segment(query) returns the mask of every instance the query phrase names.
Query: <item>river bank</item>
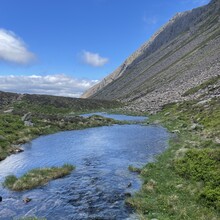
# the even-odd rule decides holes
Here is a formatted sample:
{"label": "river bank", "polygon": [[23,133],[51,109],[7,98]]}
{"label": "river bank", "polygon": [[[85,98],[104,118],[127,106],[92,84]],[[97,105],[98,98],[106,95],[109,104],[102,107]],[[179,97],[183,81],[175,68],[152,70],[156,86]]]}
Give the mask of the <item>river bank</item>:
{"label": "river bank", "polygon": [[161,124],[175,135],[170,140],[168,149],[158,157],[155,163],[151,163],[143,167],[141,174],[143,181],[142,189],[132,198],[127,199],[127,203],[136,209],[140,216],[140,219],[167,219],[171,220],[182,219],[193,219],[197,220],[206,219],[211,219],[216,220],[220,218],[220,183],[220,138],[220,102],[219,97],[204,101],[197,100],[167,105],[163,110],[155,115],[150,116],[148,124]]}
{"label": "river bank", "polygon": [[[5,159],[9,155],[18,153],[23,151],[21,145],[30,141],[33,139],[43,135],[55,133],[59,131],[72,130],[76,130],[99,126],[112,125],[118,123],[122,123],[113,119],[107,118],[100,116],[95,116],[95,115],[86,118],[81,116],[61,115],[40,115],[32,117],[30,112],[23,116],[12,114],[0,114],[0,134],[1,132],[0,139],[0,161]],[[28,120],[24,120],[25,117],[28,117]]]}

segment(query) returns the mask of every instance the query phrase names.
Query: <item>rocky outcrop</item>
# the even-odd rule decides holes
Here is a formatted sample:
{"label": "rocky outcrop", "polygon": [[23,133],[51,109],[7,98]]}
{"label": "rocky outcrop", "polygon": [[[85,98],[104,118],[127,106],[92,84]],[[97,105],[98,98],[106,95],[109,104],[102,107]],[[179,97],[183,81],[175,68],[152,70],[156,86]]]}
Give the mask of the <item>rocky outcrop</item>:
{"label": "rocky outcrop", "polygon": [[0,110],[16,101],[17,100],[18,100],[20,95],[15,93],[3,92],[0,91]]}
{"label": "rocky outcrop", "polygon": [[165,25],[147,42],[133,54],[114,72],[85,93],[82,97],[88,97],[97,99],[116,100],[120,100],[129,104],[129,108],[133,110],[137,109],[141,111],[156,111],[166,104],[172,102],[184,100],[191,97],[182,96],[186,91],[198,85],[215,76],[220,75],[220,0],[212,0],[208,5],[182,13],[179,13],[175,16]]}

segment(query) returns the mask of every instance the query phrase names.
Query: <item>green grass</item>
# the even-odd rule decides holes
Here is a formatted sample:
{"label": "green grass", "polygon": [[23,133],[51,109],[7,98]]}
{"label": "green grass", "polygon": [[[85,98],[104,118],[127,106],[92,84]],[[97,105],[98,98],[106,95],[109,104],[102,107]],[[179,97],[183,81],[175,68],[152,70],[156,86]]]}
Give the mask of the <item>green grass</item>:
{"label": "green grass", "polygon": [[141,168],[135,167],[131,165],[129,165],[128,170],[131,172],[141,173]]}
{"label": "green grass", "polygon": [[44,115],[44,117],[37,116],[33,116],[32,120],[34,124],[34,127],[28,127],[24,126],[24,122],[21,119],[21,115],[11,114],[0,114],[0,161],[4,159],[14,151],[13,145],[17,145],[25,143],[41,135],[49,134],[54,133],[59,131],[70,130],[82,129],[87,128],[107,125],[111,125],[119,122],[115,120],[98,116],[92,116],[88,118],[78,118],[74,116],[70,116],[73,118],[68,119],[68,115],[59,116],[59,115],[50,116],[52,115]]}
{"label": "green grass", "polygon": [[156,162],[148,164],[142,169],[141,174],[143,181],[143,185],[140,191],[133,197],[127,199],[126,203],[136,209],[140,216],[140,219],[151,219],[153,218],[167,220],[179,220],[184,219],[189,220],[193,219],[198,220],[203,220],[210,219],[215,220],[220,219],[220,145],[217,140],[220,136],[220,101],[218,97],[202,105],[196,101],[192,101],[168,105],[159,113],[150,117],[149,122],[152,123],[156,122],[162,124],[171,132],[175,133],[169,142],[170,147],[161,155],[156,158]]}
{"label": "green grass", "polygon": [[69,164],[66,164],[61,167],[42,168],[38,169],[34,169],[25,174],[19,178],[15,177],[17,176],[11,175],[6,177],[4,182],[3,185],[9,189],[15,191],[21,191],[33,189],[39,186],[42,186],[46,184],[51,180],[61,178],[71,173],[71,171],[75,169],[75,167]]}

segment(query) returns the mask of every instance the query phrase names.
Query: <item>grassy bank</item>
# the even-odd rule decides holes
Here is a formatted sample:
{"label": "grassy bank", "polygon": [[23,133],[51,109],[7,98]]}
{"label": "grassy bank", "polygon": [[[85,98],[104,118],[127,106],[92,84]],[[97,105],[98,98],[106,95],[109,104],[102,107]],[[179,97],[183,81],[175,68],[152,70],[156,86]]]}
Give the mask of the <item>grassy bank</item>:
{"label": "grassy bank", "polygon": [[15,191],[20,191],[32,189],[46,184],[51,180],[61,178],[71,173],[71,171],[76,168],[72,165],[66,164],[61,167],[54,167],[48,168],[34,169],[30,171],[26,174],[18,178],[16,176],[12,175],[6,177],[4,182],[3,185],[9,189]]}
{"label": "grassy bank", "polygon": [[142,189],[132,198],[127,199],[127,203],[136,209],[139,214],[141,219],[155,219],[169,220],[186,219],[205,220],[210,219],[215,220],[220,219],[220,126],[220,101],[218,97],[214,99],[203,101],[192,101],[168,105],[159,113],[150,117],[150,123],[159,123],[168,128],[168,130],[174,134],[170,141],[168,150],[158,157],[155,163],[148,164],[142,169],[141,174],[143,181]]}
{"label": "grassy bank", "polygon": [[21,118],[21,115],[11,114],[0,114],[0,160],[4,159],[9,155],[16,152],[17,148],[16,146],[27,142],[41,135],[49,134],[54,133],[59,131],[70,130],[82,129],[87,128],[114,124],[119,122],[112,119],[106,118],[99,116],[93,116],[85,118],[78,116],[74,116],[62,115],[64,116],[56,115],[53,116],[49,115],[43,115],[33,116],[31,120],[35,126],[25,126],[25,125]]}
{"label": "grassy bank", "polygon": [[115,120],[104,118],[100,116],[93,116],[88,118],[84,118],[76,115],[88,112],[104,111],[108,109],[113,109],[122,105],[119,102],[98,100],[72,98],[43,95],[27,95],[29,94],[22,95],[14,93],[10,93],[0,92],[0,161],[4,159],[9,155],[18,152],[18,145],[25,143],[40,135],[55,133],[59,131],[81,129],[99,126],[111,125],[117,122]]}

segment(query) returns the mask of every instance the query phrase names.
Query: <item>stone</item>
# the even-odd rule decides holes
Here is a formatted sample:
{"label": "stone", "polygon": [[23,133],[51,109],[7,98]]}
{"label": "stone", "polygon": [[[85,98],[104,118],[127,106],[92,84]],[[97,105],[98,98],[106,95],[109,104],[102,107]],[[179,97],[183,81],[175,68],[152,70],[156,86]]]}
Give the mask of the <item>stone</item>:
{"label": "stone", "polygon": [[5,140],[6,138],[4,136],[0,135],[0,140]]}
{"label": "stone", "polygon": [[24,204],[25,203],[29,203],[32,199],[31,199],[27,197],[23,199]]}
{"label": "stone", "polygon": [[33,127],[34,125],[32,122],[28,121],[24,121],[24,125],[28,127]]}
{"label": "stone", "polygon": [[125,197],[131,197],[131,193],[129,192],[127,192],[123,195],[125,195]]}
{"label": "stone", "polygon": [[131,181],[130,184],[129,182],[127,186],[128,188],[132,186],[132,185]]}
{"label": "stone", "polygon": [[30,121],[31,119],[31,113],[30,112],[26,114],[20,119],[25,122],[26,121]]}
{"label": "stone", "polygon": [[1,195],[0,197],[0,201],[1,203],[3,199]]}

